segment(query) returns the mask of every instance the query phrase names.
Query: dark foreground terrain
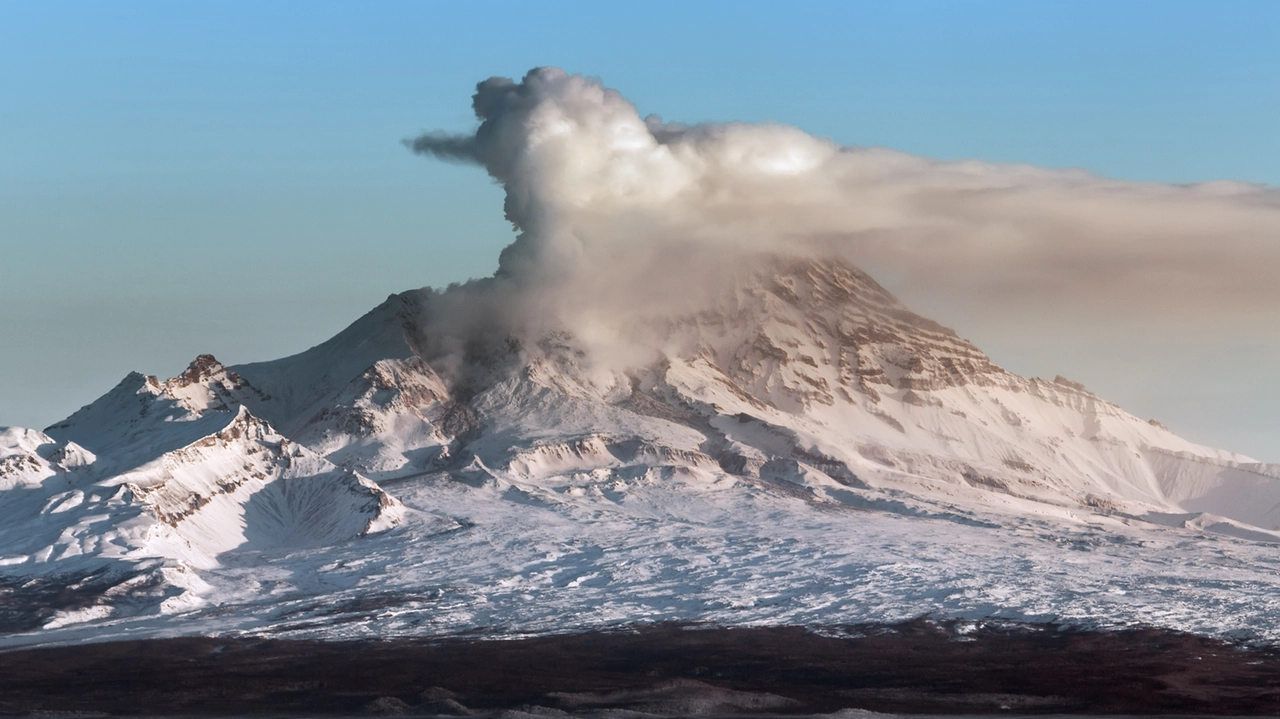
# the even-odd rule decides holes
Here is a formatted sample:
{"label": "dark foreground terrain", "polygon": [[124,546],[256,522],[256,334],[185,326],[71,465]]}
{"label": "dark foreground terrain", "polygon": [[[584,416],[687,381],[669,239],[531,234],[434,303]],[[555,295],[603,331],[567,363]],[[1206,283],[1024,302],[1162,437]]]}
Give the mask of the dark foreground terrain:
{"label": "dark foreground terrain", "polygon": [[540,715],[618,709],[672,715],[744,713],[807,714],[854,708],[878,711],[935,713],[1280,714],[1280,653],[1156,630],[1109,632],[1065,631],[1043,626],[984,627],[963,634],[951,625],[919,621],[897,626],[850,628],[840,637],[793,628],[715,628],[659,626],[617,633],[590,633],[496,641],[451,639],[333,642],[191,638],[97,644],[0,652],[0,712],[102,712],[124,714],[460,714],[514,709]]}

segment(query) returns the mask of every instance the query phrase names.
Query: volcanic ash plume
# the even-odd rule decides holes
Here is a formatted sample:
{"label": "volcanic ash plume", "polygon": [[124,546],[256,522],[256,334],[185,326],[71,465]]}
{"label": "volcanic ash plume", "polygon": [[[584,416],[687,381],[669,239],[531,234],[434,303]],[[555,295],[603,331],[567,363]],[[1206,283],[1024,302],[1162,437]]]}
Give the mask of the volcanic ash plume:
{"label": "volcanic ash plume", "polygon": [[706,305],[738,271],[769,258],[840,258],[901,279],[899,284],[995,307],[1013,303],[1043,307],[1048,316],[1082,307],[1125,307],[1124,311],[1187,321],[1243,312],[1272,322],[1280,306],[1280,191],[1236,182],[1181,186],[1110,181],[1086,173],[974,162],[939,162],[880,148],[842,147],[789,126],[736,123],[685,125],[640,116],[635,106],[597,80],[551,68],[537,68],[518,81],[494,77],[479,84],[472,103],[480,124],[473,134],[427,133],[407,143],[418,153],[481,165],[506,189],[505,214],[518,230],[494,277],[452,288],[440,297],[427,331],[437,354],[453,356],[478,340],[558,334],[571,337],[594,362],[645,349],[632,334],[658,318],[685,315]]}

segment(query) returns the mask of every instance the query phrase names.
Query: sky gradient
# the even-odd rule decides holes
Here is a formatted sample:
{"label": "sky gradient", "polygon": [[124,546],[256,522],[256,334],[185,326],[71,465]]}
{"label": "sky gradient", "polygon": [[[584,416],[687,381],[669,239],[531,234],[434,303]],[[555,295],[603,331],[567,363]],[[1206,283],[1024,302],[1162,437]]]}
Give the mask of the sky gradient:
{"label": "sky gradient", "polygon": [[[1264,2],[810,3],[787,9],[761,3],[648,3],[641,7],[578,3],[67,3],[0,3],[0,333],[0,424],[45,427],[110,388],[131,369],[171,377],[202,351],[233,363],[282,357],[323,340],[394,291],[488,275],[513,234],[501,215],[502,191],[478,169],[424,161],[399,143],[425,129],[469,130],[474,124],[468,101],[478,80],[547,64],[602,77],[640,107],[672,121],[781,121],[846,145],[879,145],[924,156],[1080,168],[1115,179],[1179,183],[1231,179],[1280,186],[1280,4]],[[1280,463],[1280,352],[1274,323],[1217,337],[1147,335],[1124,322],[1047,326],[1011,307],[1005,319],[964,299],[900,294],[911,307],[957,329],[1009,369],[1026,375],[1066,375],[1143,417],[1155,417],[1190,439]]]}

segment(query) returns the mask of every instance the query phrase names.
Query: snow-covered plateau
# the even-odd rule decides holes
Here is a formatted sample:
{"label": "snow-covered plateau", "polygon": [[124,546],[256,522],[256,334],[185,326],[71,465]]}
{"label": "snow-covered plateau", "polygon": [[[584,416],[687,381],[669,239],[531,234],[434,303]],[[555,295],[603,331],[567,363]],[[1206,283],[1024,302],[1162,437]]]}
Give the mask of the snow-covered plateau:
{"label": "snow-covered plateau", "polygon": [[623,365],[593,365],[564,332],[466,349],[462,373],[437,364],[423,334],[442,294],[424,289],[393,296],[332,339],[293,357],[229,368],[204,355],[173,380],[131,374],[107,394],[45,431],[0,429],[0,646],[198,634],[326,638],[465,634],[482,637],[568,631],[672,620],[737,625],[834,626],[920,617],[1046,621],[1096,627],[1147,625],[1273,643],[1280,634],[1280,467],[1189,442],[1064,380],[1026,379],[1004,371],[956,333],[909,311],[859,269],[839,262],[779,261],[755,265],[705,308],[638,329],[652,351]]}

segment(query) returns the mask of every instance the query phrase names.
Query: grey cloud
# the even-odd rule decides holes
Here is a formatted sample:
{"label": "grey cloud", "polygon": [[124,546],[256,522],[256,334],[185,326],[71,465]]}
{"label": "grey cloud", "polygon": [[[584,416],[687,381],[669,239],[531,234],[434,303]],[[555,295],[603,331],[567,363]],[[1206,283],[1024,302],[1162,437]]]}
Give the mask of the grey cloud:
{"label": "grey cloud", "polygon": [[428,155],[442,160],[458,162],[479,163],[481,159],[477,158],[477,144],[474,136],[454,134],[436,131],[422,134],[414,138],[405,140],[404,144],[417,154]]}

